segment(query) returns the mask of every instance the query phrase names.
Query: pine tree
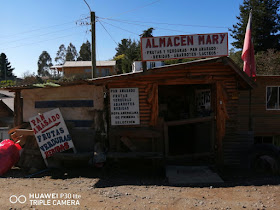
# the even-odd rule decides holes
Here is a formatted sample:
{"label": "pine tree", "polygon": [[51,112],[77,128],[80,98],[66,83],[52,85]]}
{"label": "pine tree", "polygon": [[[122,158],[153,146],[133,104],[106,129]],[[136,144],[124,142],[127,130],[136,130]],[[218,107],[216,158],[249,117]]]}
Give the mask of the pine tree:
{"label": "pine tree", "polygon": [[47,51],[43,51],[39,57],[37,64],[38,66],[38,75],[41,76],[50,76],[50,71],[49,73],[50,68],[53,64],[52,63],[52,59],[48,52]]}
{"label": "pine tree", "polygon": [[13,73],[12,73],[14,69],[13,67],[12,69],[10,62],[9,63],[7,57],[5,53],[1,53],[0,58],[0,78],[4,80],[11,79],[13,77]]}
{"label": "pine tree", "polygon": [[236,41],[233,42],[232,45],[237,48],[242,49],[249,15],[250,10],[252,10],[252,34],[255,52],[264,51],[268,49],[275,49],[280,50],[280,37],[279,33],[280,29],[280,13],[279,15],[280,0],[244,0],[243,5],[240,5],[240,14],[237,18],[238,22],[235,26],[234,24],[232,29],[228,29],[231,31],[231,35]]}
{"label": "pine tree", "polygon": [[76,47],[75,47],[71,42],[67,48],[66,53],[66,59],[64,60],[69,61],[76,61],[77,59],[78,54],[77,53]]}
{"label": "pine tree", "polygon": [[87,39],[87,42],[82,44],[80,48],[79,55],[80,56],[76,59],[79,61],[91,61],[91,45],[89,41]]}
{"label": "pine tree", "polygon": [[65,63],[66,55],[66,49],[64,45],[65,44],[61,44],[58,51],[57,52],[55,59],[55,63],[56,61],[59,65],[63,65]]}
{"label": "pine tree", "polygon": [[148,29],[143,31],[143,33],[139,36],[142,37],[153,37],[152,32],[153,34],[154,27],[153,29],[152,27]]}

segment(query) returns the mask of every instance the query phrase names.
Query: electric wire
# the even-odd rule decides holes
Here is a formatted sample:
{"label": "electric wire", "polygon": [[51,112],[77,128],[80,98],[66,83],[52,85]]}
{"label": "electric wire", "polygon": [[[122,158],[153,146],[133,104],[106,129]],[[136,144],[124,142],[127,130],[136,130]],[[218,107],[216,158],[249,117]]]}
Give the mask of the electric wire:
{"label": "electric wire", "polygon": [[72,34],[59,37],[54,38],[52,39],[44,40],[36,42],[28,43],[20,45],[16,45],[18,46],[4,48],[3,50],[11,49],[12,48],[16,48],[24,46],[33,45],[39,43],[50,41],[63,38],[71,36],[75,34],[78,34],[76,33],[72,33]]}
{"label": "electric wire", "polygon": [[106,18],[98,17],[101,19],[111,20],[113,21],[122,22],[141,23],[159,24],[164,25],[181,26],[192,27],[196,27],[213,28],[223,28],[227,29],[230,27],[220,26],[213,26],[197,25],[181,24],[166,23],[156,22],[141,21],[129,20],[114,19],[110,18]]}
{"label": "electric wire", "polygon": [[133,9],[125,11],[121,13],[119,13],[110,17],[107,18],[110,18],[120,16],[120,15],[128,13],[136,10],[141,9],[156,3],[162,0],[157,0],[155,1],[154,1],[148,4],[144,5],[140,7],[137,7]]}
{"label": "electric wire", "polygon": [[118,44],[107,30],[103,24],[99,21],[99,22],[104,29],[115,43],[117,46]]}
{"label": "electric wire", "polygon": [[[52,32],[44,33],[45,34],[36,35],[36,37],[41,37],[47,35],[53,34],[64,31],[76,28],[77,27],[72,27],[70,28],[64,29]],[[35,38],[33,37],[25,37],[27,38],[23,38],[7,42],[0,43],[0,46],[3,45],[12,43],[20,41]]]}
{"label": "electric wire", "polygon": [[155,29],[159,29],[163,30],[172,31],[184,33],[191,33],[193,32],[189,32],[180,30],[170,29],[158,27],[156,27],[149,25],[138,24],[125,22],[124,23],[132,25],[135,25],[147,27],[153,27]]}
{"label": "electric wire", "polygon": [[27,31],[20,32],[16,34],[7,35],[3,36],[0,36],[0,38],[11,37],[19,36],[19,35],[31,33],[33,32],[42,30],[51,28],[59,26],[66,25],[72,23],[78,23],[78,21],[80,21],[85,20],[90,18],[88,17],[84,18],[83,18],[73,21],[64,23],[50,26],[39,28]]}
{"label": "electric wire", "polygon": [[[106,22],[102,20],[103,23],[107,24],[119,29],[133,34],[138,35],[140,35],[136,33],[122,28],[114,25]],[[101,22],[100,19],[99,22]]]}

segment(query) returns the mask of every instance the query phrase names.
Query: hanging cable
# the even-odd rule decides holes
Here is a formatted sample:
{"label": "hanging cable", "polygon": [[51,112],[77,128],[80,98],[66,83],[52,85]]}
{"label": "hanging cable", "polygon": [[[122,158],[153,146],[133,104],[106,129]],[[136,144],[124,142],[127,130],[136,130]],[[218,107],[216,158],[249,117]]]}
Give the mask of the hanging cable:
{"label": "hanging cable", "polygon": [[[41,41],[30,43],[19,45],[13,47],[9,47],[2,49],[5,50],[13,48],[16,48],[24,46],[33,45],[35,44],[44,42],[58,39],[68,37],[73,35],[73,33],[70,35],[69,35],[58,37],[51,39]],[[75,34],[79,34],[77,33],[75,33]],[[80,34],[80,31],[79,33]]]}
{"label": "hanging cable", "polygon": [[[184,33],[191,33],[193,32],[181,31],[182,30],[168,29],[159,27],[155,27],[150,25],[137,24],[133,23],[125,22],[124,23],[132,25],[137,25],[147,27],[153,27],[154,29],[158,29],[170,31],[174,31]],[[121,22],[120,20],[119,22]]]}
{"label": "hanging cable", "polygon": [[[37,37],[41,37],[47,35],[53,34],[64,31],[76,28],[77,27],[72,27],[70,28],[64,29],[56,31],[43,34],[37,35],[35,36]],[[29,39],[34,38],[34,35],[33,37],[29,37],[16,40],[13,41],[0,43],[0,46],[4,44],[4,45],[7,44],[16,42]]]}
{"label": "hanging cable", "polygon": [[65,25],[72,23],[78,23],[76,22],[80,21],[90,18],[88,17],[84,18],[83,18],[73,21],[64,23],[51,26],[44,27],[28,31],[21,32],[16,34],[1,36],[0,38],[11,37],[18,36],[24,34],[32,33],[33,32],[42,30],[55,27]]}
{"label": "hanging cable", "polygon": [[99,22],[101,25],[111,38],[116,44],[117,46],[118,44],[113,38],[111,35],[100,21]]}
{"label": "hanging cable", "polygon": [[[104,23],[112,26],[119,29],[133,34],[138,35],[140,35],[136,33],[122,28],[114,25],[106,22],[105,21],[101,21]],[[101,22],[100,19],[99,22]]]}
{"label": "hanging cable", "polygon": [[119,13],[110,17],[104,19],[112,18],[113,17],[120,16],[120,15],[128,13],[136,10],[141,9],[156,3],[162,0],[157,0],[155,1],[154,1],[146,5],[139,7],[137,7],[133,9],[125,11],[121,13]]}
{"label": "hanging cable", "polygon": [[180,26],[193,27],[197,27],[214,28],[224,28],[228,29],[230,27],[220,26],[211,26],[197,25],[181,24],[166,23],[154,22],[141,21],[129,20],[114,19],[110,18],[106,18],[98,17],[101,19],[111,20],[113,21],[122,22],[141,23],[159,24],[166,25]]}

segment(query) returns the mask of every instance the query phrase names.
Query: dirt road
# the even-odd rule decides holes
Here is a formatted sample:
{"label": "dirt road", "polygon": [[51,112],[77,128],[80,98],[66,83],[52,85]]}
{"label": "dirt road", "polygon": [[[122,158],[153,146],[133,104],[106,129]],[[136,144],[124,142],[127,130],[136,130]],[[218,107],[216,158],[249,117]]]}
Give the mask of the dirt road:
{"label": "dirt road", "polygon": [[202,186],[169,186],[163,176],[152,177],[151,175],[120,173],[109,174],[97,169],[84,169],[52,170],[27,178],[25,173],[18,169],[13,169],[0,179],[0,192],[1,196],[0,201],[1,209],[280,209],[280,177],[258,177],[240,178],[232,180],[226,180],[225,184]]}

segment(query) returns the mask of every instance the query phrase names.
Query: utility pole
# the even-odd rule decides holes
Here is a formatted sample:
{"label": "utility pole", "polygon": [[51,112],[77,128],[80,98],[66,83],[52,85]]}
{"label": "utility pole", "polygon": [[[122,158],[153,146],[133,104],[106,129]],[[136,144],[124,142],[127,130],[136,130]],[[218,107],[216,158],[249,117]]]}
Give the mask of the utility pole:
{"label": "utility pole", "polygon": [[91,45],[92,49],[91,57],[92,65],[92,79],[95,78],[96,78],[96,40],[95,35],[96,37],[95,28],[95,12],[91,12],[91,25],[92,41],[92,47]]}
{"label": "utility pole", "polygon": [[92,69],[92,79],[96,77],[96,44],[95,33],[96,35],[95,30],[95,12],[92,12],[90,7],[86,0],[83,0],[88,7],[90,11],[91,19],[91,39],[92,37],[91,50],[92,52],[91,53]]}

